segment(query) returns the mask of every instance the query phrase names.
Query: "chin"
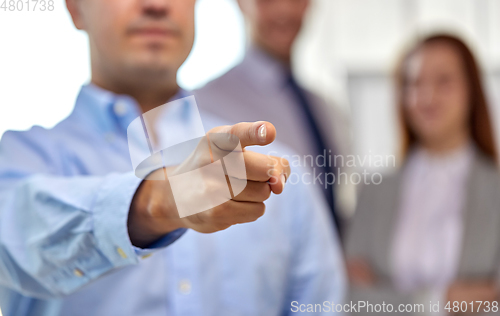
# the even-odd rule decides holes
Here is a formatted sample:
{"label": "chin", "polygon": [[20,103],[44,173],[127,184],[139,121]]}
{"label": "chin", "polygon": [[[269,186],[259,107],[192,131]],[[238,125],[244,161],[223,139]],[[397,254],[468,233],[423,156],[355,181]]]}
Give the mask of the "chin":
{"label": "chin", "polygon": [[446,135],[446,131],[440,128],[427,128],[426,130],[422,131],[421,135],[422,135],[424,139],[429,139],[427,140],[433,141],[441,139],[444,136],[442,135]]}
{"label": "chin", "polygon": [[276,45],[276,43],[272,43],[274,44],[271,48],[270,46],[270,50],[274,55],[282,57],[288,56],[290,55],[291,47],[292,46],[286,45]]}

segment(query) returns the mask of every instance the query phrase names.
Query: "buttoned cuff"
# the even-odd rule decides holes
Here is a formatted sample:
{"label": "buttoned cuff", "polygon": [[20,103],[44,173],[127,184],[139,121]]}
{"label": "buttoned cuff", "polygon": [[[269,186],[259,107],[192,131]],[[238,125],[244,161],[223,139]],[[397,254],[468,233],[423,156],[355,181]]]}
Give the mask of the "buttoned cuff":
{"label": "buttoned cuff", "polygon": [[174,242],[182,236],[187,230],[186,228],[181,228],[171,232],[152,244],[146,248],[141,248],[133,246],[136,255],[143,257],[143,256],[147,256],[155,252],[168,246]]}
{"label": "buttoned cuff", "polygon": [[127,223],[130,206],[136,191],[143,180],[138,178],[132,172],[125,174],[108,176],[103,184],[93,207],[93,214],[94,232],[98,247],[111,263],[115,267],[119,267],[137,263],[138,258],[129,237]]}
{"label": "buttoned cuff", "polygon": [[98,192],[91,210],[92,222],[92,238],[85,239],[88,234],[81,237],[77,260],[68,263],[56,272],[45,276],[44,283],[50,285],[57,290],[57,294],[69,294],[89,282],[114,269],[139,263],[139,259],[134,250],[129,237],[127,223],[130,205],[133,197],[142,180],[138,178],[132,173],[125,174],[113,174],[105,177],[98,187]]}

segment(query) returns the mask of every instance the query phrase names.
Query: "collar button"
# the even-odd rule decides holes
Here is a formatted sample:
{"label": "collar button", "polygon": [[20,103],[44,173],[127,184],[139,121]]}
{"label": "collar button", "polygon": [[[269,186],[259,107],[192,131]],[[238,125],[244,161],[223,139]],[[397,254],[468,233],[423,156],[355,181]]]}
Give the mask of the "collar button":
{"label": "collar button", "polygon": [[114,104],[113,108],[114,112],[116,115],[121,117],[127,114],[127,106],[125,102],[120,100],[119,100]]}

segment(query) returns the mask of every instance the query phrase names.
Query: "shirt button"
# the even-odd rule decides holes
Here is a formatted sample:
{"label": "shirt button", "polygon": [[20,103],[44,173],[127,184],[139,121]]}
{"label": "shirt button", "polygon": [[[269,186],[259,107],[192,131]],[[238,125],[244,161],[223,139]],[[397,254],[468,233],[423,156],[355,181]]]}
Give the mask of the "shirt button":
{"label": "shirt button", "polygon": [[191,282],[188,280],[181,280],[179,283],[179,287],[178,289],[181,294],[187,295],[191,293],[192,285],[191,287]]}
{"label": "shirt button", "polygon": [[124,116],[127,112],[127,106],[124,101],[118,100],[114,105],[114,107],[113,108],[116,115],[122,117],[120,116]]}
{"label": "shirt button", "polygon": [[123,249],[119,247],[117,249],[118,254],[124,259],[128,258],[127,257],[127,256]]}
{"label": "shirt button", "polygon": [[82,277],[84,274],[82,270],[81,272],[81,270],[77,268],[73,270],[74,275],[78,277]]}

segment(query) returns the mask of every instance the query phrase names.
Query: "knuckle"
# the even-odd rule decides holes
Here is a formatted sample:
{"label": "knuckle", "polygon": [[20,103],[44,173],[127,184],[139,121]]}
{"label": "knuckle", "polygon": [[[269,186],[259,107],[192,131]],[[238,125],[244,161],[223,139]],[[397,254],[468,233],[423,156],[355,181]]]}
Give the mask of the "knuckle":
{"label": "knuckle", "polygon": [[213,222],[219,222],[224,216],[225,212],[223,207],[222,206],[218,206],[213,208],[212,208],[209,215]]}
{"label": "knuckle", "polygon": [[227,224],[219,223],[221,224],[217,224],[215,227],[216,231],[221,231],[226,229],[230,227],[232,225]]}
{"label": "knuckle", "polygon": [[199,214],[204,216],[203,217],[210,221],[211,221],[216,218],[215,212],[216,214],[216,210],[217,209],[213,208]]}
{"label": "knuckle", "polygon": [[231,226],[231,224],[230,224],[225,221],[221,221],[223,220],[219,221],[214,221],[212,224],[213,227],[215,231],[225,230],[227,228]]}
{"label": "knuckle", "polygon": [[247,130],[246,128],[245,134],[247,135],[245,135],[248,140],[253,141],[255,138],[255,134],[254,136],[253,130],[252,128],[248,128]]}
{"label": "knuckle", "polygon": [[265,200],[268,200],[271,196],[272,192],[269,185],[266,185],[267,188],[266,189],[265,196],[264,194]]}
{"label": "knuckle", "polygon": [[162,217],[163,215],[163,210],[164,206],[162,202],[161,204],[157,199],[152,198],[147,205],[147,211],[151,217],[155,218]]}
{"label": "knuckle", "polygon": [[225,206],[224,208],[223,204],[212,209],[212,219],[216,221],[221,221],[225,216],[226,211],[225,210]]}
{"label": "knuckle", "polygon": [[282,158],[280,159],[281,165],[281,166],[285,168],[289,167],[290,164],[289,163],[288,159],[284,158]]}
{"label": "knuckle", "polygon": [[257,203],[254,214],[255,216],[254,221],[261,217],[265,214],[265,208],[266,210],[265,204],[261,202],[262,203]]}
{"label": "knuckle", "polygon": [[241,123],[237,123],[237,124],[232,125],[229,130],[231,134],[236,135],[237,135],[239,130],[241,127]]}
{"label": "knuckle", "polygon": [[258,197],[264,201],[268,199],[271,195],[272,192],[270,187],[268,183],[261,183],[263,184],[258,184],[260,185],[259,190]]}
{"label": "knuckle", "polygon": [[228,201],[212,209],[212,217],[214,221],[221,222],[226,222],[231,213],[232,206],[231,201]]}
{"label": "knuckle", "polygon": [[207,135],[211,133],[217,133],[221,131],[227,130],[231,130],[232,128],[232,126],[228,125],[224,125],[220,126],[213,128],[207,133],[205,134]]}

